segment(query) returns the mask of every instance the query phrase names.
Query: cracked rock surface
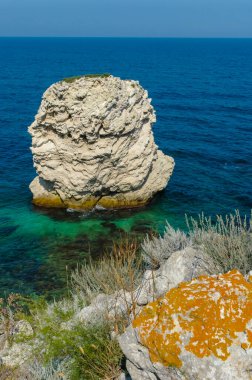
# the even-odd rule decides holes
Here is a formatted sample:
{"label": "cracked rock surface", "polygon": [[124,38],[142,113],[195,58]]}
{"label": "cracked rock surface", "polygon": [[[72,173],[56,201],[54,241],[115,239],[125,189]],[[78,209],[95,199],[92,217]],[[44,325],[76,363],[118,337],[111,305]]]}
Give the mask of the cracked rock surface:
{"label": "cracked rock surface", "polygon": [[165,188],[172,173],[174,165],[174,160],[159,150],[154,141],[152,130],[152,124],[156,121],[155,112],[148,97],[148,93],[141,87],[138,81],[126,80],[111,76],[94,78],[82,77],[70,83],[63,81],[54,84],[44,93],[40,107],[33,123],[28,129],[32,137],[32,151],[34,163],[38,176],[30,183],[30,188],[33,194],[33,201],[36,205],[50,207],[59,207],[79,209],[89,209],[94,207],[115,208],[137,207],[145,204],[158,192]]}

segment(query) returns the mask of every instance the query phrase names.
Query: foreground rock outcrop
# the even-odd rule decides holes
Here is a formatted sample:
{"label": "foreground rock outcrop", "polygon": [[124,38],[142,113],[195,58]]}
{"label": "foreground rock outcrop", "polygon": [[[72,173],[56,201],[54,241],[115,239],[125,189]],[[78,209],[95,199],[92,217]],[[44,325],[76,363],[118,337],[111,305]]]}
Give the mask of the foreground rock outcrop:
{"label": "foreground rock outcrop", "polygon": [[[114,327],[123,315],[127,319],[128,326],[122,335],[118,335],[118,330],[112,328],[111,335],[112,339],[117,339],[126,359],[126,367],[132,380],[251,380],[252,360],[252,275],[244,276],[237,270],[217,275],[209,275],[208,271],[213,267],[214,261],[199,248],[195,249],[190,245],[181,250],[173,252],[161,262],[159,268],[145,271],[140,284],[132,293],[122,289],[112,294],[100,294],[92,300],[91,304],[79,310],[79,297],[74,301],[74,312],[68,321],[65,321],[67,303],[62,303],[61,308],[57,305],[57,314],[53,316],[59,319],[59,310],[63,309],[64,321],[59,324],[57,319],[57,330],[69,331],[76,326],[102,326],[102,323],[110,321]],[[35,336],[32,328],[26,320],[17,322],[11,332],[14,337],[21,333],[22,340],[11,345],[6,344],[0,352],[0,363],[8,368],[17,368],[27,372],[34,360],[34,353],[42,345],[42,351],[46,349],[43,333]],[[40,376],[35,379],[55,379],[60,371],[53,377]],[[47,318],[52,318],[52,304],[48,309]],[[19,376],[18,379],[34,379],[35,377]],[[127,375],[123,374],[117,379],[125,380]],[[27,342],[23,341],[24,335],[28,337]],[[66,374],[65,380],[71,378]]]}
{"label": "foreground rock outcrop", "polygon": [[124,80],[111,76],[91,77],[87,76],[68,81],[62,81],[54,84],[44,93],[41,105],[33,123],[28,129],[32,137],[32,150],[34,163],[38,176],[32,181],[30,188],[33,194],[33,202],[39,206],[87,209],[98,207],[111,208],[134,207],[144,205],[158,192],[165,188],[173,170],[174,162],[172,158],[163,154],[155,144],[152,131],[152,125],[156,120],[154,110],[150,103],[147,92],[136,81]]}
{"label": "foreground rock outcrop", "polygon": [[252,283],[245,278],[236,269],[225,274],[212,276],[201,276],[189,282],[181,282],[178,287],[172,289],[162,297],[144,307],[132,324],[120,339],[121,346],[127,358],[127,367],[133,380],[143,379],[162,380],[170,379],[175,380],[183,379],[220,380],[236,380],[241,379],[250,380],[252,367]]}
{"label": "foreground rock outcrop", "polygon": [[105,316],[111,320],[117,315],[123,315],[127,314],[129,310],[135,309],[135,314],[139,313],[143,306],[157,298],[164,295],[167,291],[179,285],[180,282],[189,281],[193,278],[208,273],[209,265],[212,265],[211,260],[201,252],[189,246],[184,249],[172,253],[168,259],[163,262],[161,266],[155,270],[145,270],[141,283],[132,293],[121,290],[111,295],[99,294],[90,305],[81,310],[77,316],[78,320],[87,323],[96,323]]}

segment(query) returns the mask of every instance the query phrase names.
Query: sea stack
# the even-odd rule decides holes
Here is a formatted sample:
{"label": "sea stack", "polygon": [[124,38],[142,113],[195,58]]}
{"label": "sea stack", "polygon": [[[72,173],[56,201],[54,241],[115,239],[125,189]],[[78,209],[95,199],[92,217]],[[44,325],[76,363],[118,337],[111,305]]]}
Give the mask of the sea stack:
{"label": "sea stack", "polygon": [[33,203],[39,206],[69,208],[80,210],[99,208],[127,208],[141,206],[149,202],[155,194],[165,188],[172,173],[174,165],[174,160],[160,151],[154,141],[152,130],[152,124],[156,121],[155,112],[148,97],[147,91],[143,89],[137,81],[125,80],[109,75],[92,75],[65,79],[50,86],[44,94],[35,120],[29,128],[29,132],[32,137],[32,150],[34,165],[38,175],[30,184],[30,188],[33,194]]}

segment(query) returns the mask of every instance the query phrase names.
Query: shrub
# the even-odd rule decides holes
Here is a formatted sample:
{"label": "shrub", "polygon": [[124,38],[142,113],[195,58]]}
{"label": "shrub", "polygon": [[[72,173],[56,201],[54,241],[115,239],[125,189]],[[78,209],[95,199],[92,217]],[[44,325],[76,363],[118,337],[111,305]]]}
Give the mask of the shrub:
{"label": "shrub", "polygon": [[45,366],[40,363],[36,360],[31,364],[25,365],[21,368],[11,368],[4,365],[0,366],[0,380],[69,380],[68,372],[67,367],[65,361],[60,362],[54,361]]}
{"label": "shrub", "polygon": [[[29,321],[33,328],[34,334],[30,339],[24,336],[15,336],[13,340],[17,343],[28,343],[32,348],[32,356],[27,358],[27,364],[22,366],[22,372],[26,375],[23,377],[14,377],[14,373],[22,373],[17,368],[10,379],[22,378],[30,380],[42,379],[47,380],[67,380],[93,380],[104,379],[111,380],[120,375],[120,363],[122,358],[122,354],[117,341],[112,339],[110,334],[113,327],[105,321],[92,326],[83,324],[73,318],[74,314],[80,311],[81,307],[74,296],[73,299],[66,299],[63,301],[55,302],[48,304],[43,301],[37,300],[32,303],[28,314],[22,314],[22,319]],[[4,372],[12,373],[10,369],[6,368]]]}
{"label": "shrub", "polygon": [[5,298],[0,298],[0,349],[4,347],[6,344],[11,344],[13,339],[13,332],[16,322],[21,319],[21,315],[28,312],[29,308],[28,304],[30,303],[30,298],[15,293],[11,293]]}
{"label": "shrub", "polygon": [[35,361],[24,369],[26,373],[26,375],[23,379],[32,380],[67,380],[69,379],[68,374],[68,364],[64,361],[60,361],[60,362],[55,360],[50,362],[46,366],[41,364],[39,361],[35,360]]}
{"label": "shrub", "polygon": [[41,372],[54,374],[59,373],[58,368],[53,368],[51,363],[65,363],[60,372],[68,379],[75,380],[83,380],[114,379],[120,374],[120,364],[122,357],[122,353],[117,340],[113,340],[110,335],[111,327],[104,323],[100,325],[88,326],[79,323],[73,326],[69,329],[59,328],[58,324],[51,320],[52,323],[45,326],[37,331],[37,335],[39,339],[34,348],[34,352],[40,360],[40,365],[35,368],[37,374],[39,367]]}
{"label": "shrub", "polygon": [[127,238],[116,244],[115,242],[111,253],[103,257],[97,262],[92,261],[79,267],[73,272],[71,277],[73,289],[74,292],[81,293],[82,297],[89,303],[99,294],[103,293],[109,295],[121,289],[128,292],[133,292],[140,283],[144,269],[142,258],[139,251],[139,246],[136,240],[132,241]]}
{"label": "shrub", "polygon": [[223,218],[222,216],[217,216],[215,222],[212,221],[211,217],[205,217],[204,214],[200,215],[197,219],[187,218],[187,223],[189,230],[189,234],[194,246],[202,248],[214,261],[216,266],[215,271],[220,272],[226,272],[233,269],[237,269],[245,274],[252,269],[252,217],[249,221],[246,217],[242,218],[237,210],[236,210],[234,215],[227,215]]}
{"label": "shrub", "polygon": [[32,356],[25,367],[27,379],[38,379],[53,380],[59,379],[82,380],[115,379],[120,375],[120,363],[123,355],[116,340],[111,338],[111,331],[122,322],[118,319],[115,324],[113,319],[111,326],[105,319],[94,325],[85,325],[73,317],[100,292],[111,294],[122,288],[126,291],[134,290],[140,280],[142,271],[142,260],[138,250],[138,243],[127,240],[124,241],[114,245],[112,252],[96,263],[91,262],[90,266],[85,265],[74,272],[72,280],[73,287],[71,296],[60,301],[48,303],[42,298],[30,302],[28,313],[18,313],[21,318],[27,320],[33,327],[34,335],[29,339],[24,336],[15,336],[15,343],[28,343],[32,348]]}
{"label": "shrub", "polygon": [[120,366],[123,354],[116,339],[111,339],[110,333],[111,329],[109,325],[104,324],[100,326],[99,325],[91,327],[78,327],[73,332],[75,337],[76,337],[68,347],[68,353],[73,356],[73,362],[71,374],[71,379],[99,380],[101,379],[108,380],[116,379],[120,374],[121,370]]}
{"label": "shrub", "polygon": [[142,245],[143,255],[143,259],[145,263],[153,269],[158,268],[163,261],[169,258],[169,256],[174,252],[183,249],[189,245],[190,245],[190,241],[184,232],[179,230],[175,230],[169,223],[167,223],[163,237],[161,236],[155,236],[151,238],[147,236]]}
{"label": "shrub", "polygon": [[104,256],[98,261],[83,265],[77,269],[72,274],[72,280],[73,292],[84,298],[88,305],[100,294],[110,295],[114,294],[115,299],[118,295],[118,302],[121,303],[122,309],[115,309],[115,314],[112,318],[104,315],[103,319],[109,318],[114,325],[113,329],[116,333],[123,331],[130,322],[131,314],[135,315],[137,304],[137,299],[140,293],[135,291],[138,286],[143,284],[142,278],[144,270],[143,260],[139,250],[139,245],[137,240],[130,240],[126,238],[114,244],[113,248],[109,255]]}

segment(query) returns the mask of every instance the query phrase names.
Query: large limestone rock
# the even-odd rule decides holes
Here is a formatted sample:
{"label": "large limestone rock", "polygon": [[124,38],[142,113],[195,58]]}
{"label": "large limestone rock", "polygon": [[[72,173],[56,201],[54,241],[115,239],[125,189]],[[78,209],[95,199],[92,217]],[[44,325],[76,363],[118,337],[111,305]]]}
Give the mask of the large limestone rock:
{"label": "large limestone rock", "polygon": [[236,269],[225,274],[212,276],[202,276],[189,282],[183,282],[155,301],[150,303],[143,308],[132,324],[119,339],[120,344],[127,359],[127,368],[133,380],[143,379],[158,380],[186,380],[190,379],[213,380],[251,380],[252,362],[252,289],[251,276],[247,280]]}
{"label": "large limestone rock", "polygon": [[156,120],[154,110],[150,103],[147,92],[136,81],[124,80],[112,76],[104,77],[83,77],[70,81],[62,81],[54,84],[45,92],[35,120],[29,128],[29,132],[32,136],[32,150],[34,163],[38,176],[32,181],[30,188],[33,194],[33,202],[39,206],[87,209],[97,206],[108,208],[135,207],[146,204],[157,192],[165,188],[173,170],[174,162],[172,158],[163,154],[155,144],[152,131],[152,125]]}

